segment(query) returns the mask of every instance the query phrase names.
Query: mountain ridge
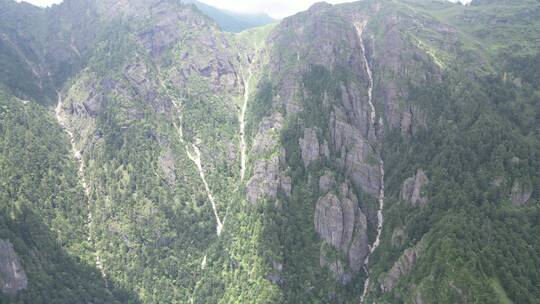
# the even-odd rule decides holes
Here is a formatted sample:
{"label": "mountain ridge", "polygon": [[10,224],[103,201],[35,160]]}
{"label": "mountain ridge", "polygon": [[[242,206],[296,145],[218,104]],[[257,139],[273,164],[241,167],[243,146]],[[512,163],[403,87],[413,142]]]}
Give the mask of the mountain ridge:
{"label": "mountain ridge", "polygon": [[201,11],[216,21],[224,31],[233,32],[240,32],[254,27],[263,26],[278,21],[265,13],[247,14],[239,13],[227,10],[217,8],[199,1],[193,0],[184,0],[184,3],[193,4],[197,6]]}
{"label": "mountain ridge", "polygon": [[[320,3],[277,24],[251,29],[235,35],[221,31],[215,22],[195,8],[175,1],[114,1],[89,3],[71,0],[48,11],[55,20],[20,18],[30,13],[8,1],[0,4],[13,7],[0,22],[0,90],[0,188],[0,241],[14,249],[0,256],[0,273],[9,262],[19,262],[29,282],[23,289],[0,295],[0,302],[15,303],[117,303],[503,303],[508,300],[534,304],[538,296],[538,224],[540,185],[538,85],[534,75],[539,50],[535,2],[460,6],[440,1],[365,1],[336,5]],[[13,20],[29,23],[17,28]],[[33,22],[44,27],[31,31]]]}

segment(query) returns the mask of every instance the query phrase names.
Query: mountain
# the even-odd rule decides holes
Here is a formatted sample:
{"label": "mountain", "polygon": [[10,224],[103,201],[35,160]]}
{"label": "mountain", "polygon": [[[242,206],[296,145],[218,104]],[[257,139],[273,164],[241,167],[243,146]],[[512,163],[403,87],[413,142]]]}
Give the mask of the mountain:
{"label": "mountain", "polygon": [[228,32],[240,32],[247,29],[261,26],[273,23],[278,21],[263,13],[257,14],[242,14],[217,8],[195,0],[185,0],[182,2],[193,4],[205,14],[217,22],[221,29]]}
{"label": "mountain", "polygon": [[477,0],[466,6],[435,0],[369,0],[337,5],[318,3],[306,11],[272,24],[234,34],[223,32],[217,22],[192,5],[175,0],[67,0],[46,10],[8,0],[0,0],[0,303],[538,303],[540,298],[540,85],[540,5],[538,1]]}

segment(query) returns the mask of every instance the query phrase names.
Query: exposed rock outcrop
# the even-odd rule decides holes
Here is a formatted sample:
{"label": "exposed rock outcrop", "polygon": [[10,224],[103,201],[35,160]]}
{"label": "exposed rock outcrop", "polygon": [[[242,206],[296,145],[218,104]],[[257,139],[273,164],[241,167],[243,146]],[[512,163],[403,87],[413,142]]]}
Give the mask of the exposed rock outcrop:
{"label": "exposed rock outcrop", "polygon": [[308,167],[310,163],[319,159],[320,155],[320,148],[318,139],[317,134],[315,130],[311,128],[304,129],[304,134],[303,138],[300,138],[299,143],[301,149],[302,157],[305,167]]}
{"label": "exposed rock outcrop", "polygon": [[422,240],[413,247],[405,250],[403,254],[395,263],[388,273],[382,278],[381,283],[381,291],[386,292],[393,290],[397,285],[400,279],[404,276],[409,274],[413,269],[425,246],[425,242],[423,238]]}
{"label": "exposed rock outcrop", "polygon": [[19,291],[27,288],[28,281],[27,280],[26,274],[12,245],[10,241],[6,240],[0,240],[0,286],[3,293],[8,294],[13,294]]}
{"label": "exposed rock outcrop", "polygon": [[511,201],[513,205],[518,207],[527,204],[527,203],[531,197],[533,192],[531,188],[518,181],[515,181],[511,190]]}
{"label": "exposed rock outcrop", "polygon": [[175,170],[176,170],[175,160],[175,156],[173,152],[170,148],[166,148],[162,153],[162,154],[159,159],[158,163],[168,182],[171,185],[175,183],[177,178]]}
{"label": "exposed rock outcrop", "polygon": [[422,188],[429,183],[429,180],[425,173],[422,169],[419,169],[416,174],[416,175],[405,180],[400,195],[402,200],[409,202],[414,207],[420,206],[424,206],[428,203],[428,199],[422,192]]}
{"label": "exposed rock outcrop", "polygon": [[423,297],[422,293],[420,291],[416,291],[416,296],[414,300],[414,303],[417,304],[422,304],[426,303],[426,302]]}
{"label": "exposed rock outcrop", "polygon": [[320,236],[328,243],[332,245],[336,248],[342,248],[342,237],[343,239],[345,221],[349,219],[344,219],[345,214],[343,209],[348,206],[342,206],[341,200],[334,194],[330,193],[320,199],[317,203],[315,217],[315,227]]}
{"label": "exposed rock outcrop", "polygon": [[358,199],[345,183],[340,186],[338,193],[330,192],[318,200],[314,219],[315,229],[322,239],[328,244],[345,255],[348,261],[339,261],[325,256],[325,252],[321,252],[321,267],[328,267],[333,273],[337,280],[345,284],[349,282],[352,274],[357,272],[361,269],[363,260],[368,253],[367,218],[358,206]]}
{"label": "exposed rock outcrop", "polygon": [[380,188],[380,180],[381,173],[378,166],[377,153],[366,137],[359,136],[359,130],[352,125],[346,122],[348,119],[342,111],[337,110],[331,114],[330,121],[331,143],[333,150],[337,155],[337,161],[339,165],[346,173],[354,184],[368,193],[377,196]]}
{"label": "exposed rock outcrop", "polygon": [[[384,17],[384,38],[379,41],[380,45],[378,52],[374,53],[374,61],[380,72],[386,75],[384,84],[376,89],[383,103],[386,120],[388,127],[400,130],[403,136],[408,137],[412,136],[421,128],[427,127],[425,114],[419,107],[408,101],[410,93],[406,86],[400,85],[400,79],[408,79],[410,83],[419,86],[427,82],[440,82],[442,78],[439,68],[433,64],[432,60],[425,50],[419,47],[413,47],[401,33],[402,29],[411,27],[418,23],[428,22],[424,19],[410,20],[393,12]],[[455,35],[450,27],[443,24],[435,24],[428,27],[433,27],[448,41],[455,40]]]}
{"label": "exposed rock outcrop", "polygon": [[313,162],[320,159],[322,156],[327,158],[330,156],[330,152],[328,143],[325,139],[321,144],[319,141],[317,134],[318,128],[305,128],[304,131],[303,137],[299,139],[299,144],[301,151],[302,159],[306,168]]}
{"label": "exposed rock outcrop", "polygon": [[279,142],[279,138],[277,135],[281,130],[283,128],[284,120],[283,116],[279,112],[275,112],[272,116],[263,118],[259,125],[258,131],[253,142],[251,154],[257,155],[271,153],[273,149],[277,146]]}
{"label": "exposed rock outcrop", "polygon": [[292,181],[291,177],[282,175],[281,177],[280,175],[280,188],[283,193],[288,197],[290,198],[292,194]]}
{"label": "exposed rock outcrop", "polygon": [[[144,10],[148,10],[153,17],[153,22],[151,27],[145,28],[138,33],[139,38],[144,45],[150,52],[152,56],[157,57],[161,56],[168,49],[180,39],[184,36],[182,31],[177,29],[186,26],[195,29],[203,29],[216,26],[209,20],[205,18],[201,18],[197,13],[194,13],[194,8],[190,6],[179,6],[173,2],[165,1],[157,1],[155,4],[150,1],[140,1],[140,5],[132,0],[127,3],[121,5],[129,7],[122,10],[127,14],[136,17]],[[116,5],[120,4],[116,1]],[[139,7],[137,11],[136,7]]]}
{"label": "exposed rock outcrop", "polygon": [[247,184],[247,195],[248,201],[254,204],[260,199],[266,198],[273,199],[277,198],[277,193],[279,182],[279,161],[277,156],[275,156],[267,160],[255,160],[253,168],[253,175]]}
{"label": "exposed rock outcrop", "polygon": [[[259,126],[259,130],[254,141],[251,153],[260,157],[255,160],[253,166],[253,172],[251,177],[247,183],[246,190],[248,201],[254,204],[261,199],[268,199],[275,200],[277,197],[278,190],[282,190],[287,196],[291,196],[292,186],[292,181],[289,177],[282,174],[279,169],[280,165],[280,158],[284,152],[284,149],[278,153],[273,153],[277,146],[279,137],[276,135],[282,129],[283,123],[283,119],[282,115],[276,112],[270,117],[265,117]],[[272,156],[263,157],[270,154]]]}
{"label": "exposed rock outcrop", "polygon": [[501,176],[499,176],[494,179],[493,180],[490,184],[495,187],[500,187],[505,182],[505,178]]}
{"label": "exposed rock outcrop", "polygon": [[319,192],[322,193],[326,193],[333,189],[336,185],[336,181],[334,176],[331,171],[324,173],[324,175],[320,177],[319,182]]}
{"label": "exposed rock outcrop", "polygon": [[393,247],[398,248],[404,245],[403,242],[405,241],[406,237],[406,233],[403,228],[395,228],[392,234],[391,242]]}
{"label": "exposed rock outcrop", "polygon": [[271,282],[280,286],[284,284],[284,280],[282,276],[283,268],[283,264],[279,262],[273,261],[272,262],[272,271],[271,273],[267,275],[267,279]]}

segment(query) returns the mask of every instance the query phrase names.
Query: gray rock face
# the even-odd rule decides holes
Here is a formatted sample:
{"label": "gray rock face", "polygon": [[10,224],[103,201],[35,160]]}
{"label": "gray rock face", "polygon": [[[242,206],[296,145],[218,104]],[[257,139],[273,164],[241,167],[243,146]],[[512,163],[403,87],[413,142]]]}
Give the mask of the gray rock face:
{"label": "gray rock face", "polygon": [[[237,94],[243,85],[239,72],[233,63],[237,60],[237,54],[232,51],[233,47],[223,34],[216,29],[213,30],[207,26],[194,25],[193,29],[189,23],[182,23],[182,28],[190,31],[191,35],[182,35],[182,40],[173,43],[176,52],[178,52],[179,61],[172,65],[165,65],[169,69],[169,75],[171,82],[180,87],[203,81],[208,85],[211,90],[217,93]],[[178,26],[175,26],[172,30],[178,33],[183,32],[178,30]]]}
{"label": "gray rock face", "polygon": [[351,246],[349,250],[349,265],[354,272],[358,272],[362,268],[363,262],[369,251],[368,237],[367,232],[367,218],[364,213],[357,209],[358,212],[356,217],[355,222],[354,238],[352,239]]}
{"label": "gray rock face", "polygon": [[268,62],[272,75],[278,75],[282,81],[278,84],[275,103],[286,110],[287,116],[302,111],[309,111],[301,101],[299,105],[297,100],[313,98],[301,80],[306,73],[310,73],[312,66],[321,66],[330,71],[334,71],[337,66],[350,66],[359,81],[344,81],[339,84],[341,97],[338,101],[328,95],[322,96],[322,104],[331,116],[327,122],[329,132],[324,134],[325,138],[315,136],[318,130],[308,129],[304,130],[303,138],[299,140],[303,160],[305,167],[324,156],[336,161],[336,165],[354,186],[376,197],[380,189],[381,173],[379,169],[377,130],[370,121],[371,110],[368,95],[368,76],[358,34],[351,22],[347,22],[345,15],[333,10],[326,4],[314,5],[310,10],[291,18],[286,18],[269,37],[269,43],[279,50]]}
{"label": "gray rock face", "polygon": [[[153,109],[158,113],[166,113],[170,112],[171,104],[169,100],[165,99],[160,99],[159,95],[156,89],[157,85],[156,80],[155,82],[154,77],[146,64],[142,64],[138,62],[133,63],[128,65],[124,69],[124,76],[135,93],[137,97],[142,98],[146,102],[152,105]],[[127,90],[125,95],[129,94]]]}
{"label": "gray rock face", "polygon": [[335,187],[336,183],[335,179],[332,173],[331,172],[327,172],[322,176],[320,177],[319,182],[319,192],[322,193],[326,193],[328,192]]}
{"label": "gray rock face", "polygon": [[14,250],[13,246],[10,241],[0,240],[0,286],[3,293],[8,294],[13,294],[19,291],[27,288],[28,281],[24,270],[21,265],[18,257]]}
{"label": "gray rock face", "polygon": [[[212,26],[211,22],[194,14],[191,7],[187,6],[180,8],[174,4],[166,1],[161,1],[150,7],[150,12],[155,18],[153,21],[153,26],[144,30],[139,33],[139,38],[145,46],[150,51],[153,56],[160,56],[172,45],[182,37],[182,31],[178,30],[179,26],[185,24],[193,28],[199,28]],[[133,1],[129,1],[128,7],[133,7]],[[142,1],[142,8],[149,5]],[[137,12],[132,13],[137,15]]]}
{"label": "gray rock face", "polygon": [[427,303],[424,300],[422,295],[421,292],[417,291],[416,293],[415,302],[413,303],[418,304],[422,304]]}
{"label": "gray rock face", "polygon": [[358,206],[358,200],[352,191],[348,187],[345,183],[341,185],[338,195],[331,192],[320,198],[317,203],[314,219],[315,230],[325,242],[344,254],[347,258],[347,261],[335,261],[328,258],[321,251],[321,267],[329,266],[329,268],[342,283],[348,281],[345,277],[352,277],[352,273],[356,273],[361,269],[363,261],[368,252],[367,219]]}
{"label": "gray rock face", "polygon": [[264,154],[271,153],[273,149],[277,146],[279,142],[278,140],[279,138],[275,135],[283,128],[284,118],[279,112],[275,112],[272,116],[263,118],[263,119],[259,125],[259,129],[255,137],[251,153],[255,155],[259,155]]}
{"label": "gray rock face", "polygon": [[170,148],[166,148],[160,157],[158,162],[160,167],[166,178],[169,184],[173,185],[176,181],[176,175],[175,170],[176,170],[174,153],[173,152]]}
{"label": "gray rock face", "polygon": [[279,160],[277,156],[275,156],[268,160],[257,160],[254,162],[253,175],[247,183],[247,195],[248,201],[254,204],[261,199],[267,198],[276,200],[279,183]]}
{"label": "gray rock face", "polygon": [[515,181],[513,186],[511,190],[511,201],[513,205],[518,207],[524,205],[528,202],[531,197],[533,192],[530,188],[517,181]]}
{"label": "gray rock face", "polygon": [[286,196],[290,198],[292,194],[292,181],[291,177],[287,176],[280,176],[280,188]]}
{"label": "gray rock face", "polygon": [[101,99],[102,97],[98,95],[95,95],[90,97],[82,103],[86,111],[89,115],[90,117],[95,118],[96,118],[101,109]]}
{"label": "gray rock face", "polygon": [[[269,63],[273,75],[279,75],[278,79],[281,79],[278,90],[279,101],[288,115],[297,113],[304,109],[304,104],[298,102],[297,96],[311,97],[306,96],[301,83],[302,75],[307,72],[314,66],[323,66],[330,71],[334,70],[336,66],[350,66],[357,70],[358,74],[365,74],[360,46],[354,27],[343,20],[343,16],[326,4],[317,4],[307,11],[300,13],[293,18],[287,18],[280,23],[269,37],[269,43],[275,47],[279,52],[270,58]],[[355,97],[368,95],[364,87],[353,86],[356,92]],[[359,99],[354,99],[356,110],[360,104]],[[350,115],[364,114],[367,112],[356,111]],[[357,92],[363,90],[363,95]]]}
{"label": "gray rock face", "polygon": [[302,157],[305,167],[307,167],[312,162],[319,159],[320,151],[319,142],[315,130],[311,128],[305,128],[304,131],[304,137],[299,140],[299,144],[301,149]]}
{"label": "gray rock face", "polygon": [[400,278],[410,273],[413,269],[416,264],[417,260],[422,253],[425,245],[423,238],[417,245],[411,248],[406,249],[402,256],[396,262],[387,274],[383,277],[381,285],[381,291],[386,292],[393,290],[398,283]]}
{"label": "gray rock face", "polygon": [[324,141],[321,145],[320,150],[321,156],[328,158],[330,157],[330,152],[328,143],[325,139]]}
{"label": "gray rock face", "polygon": [[[384,47],[378,47],[378,51],[373,54],[374,65],[378,67],[378,70],[388,76],[383,85],[374,89],[380,91],[375,94],[381,97],[378,101],[383,103],[386,121],[385,122],[388,127],[401,130],[403,136],[408,137],[416,133],[419,128],[426,127],[425,115],[422,110],[411,103],[403,102],[408,99],[409,92],[404,86],[400,85],[400,79],[407,79],[417,85],[427,82],[441,82],[441,73],[437,68],[433,68],[434,64],[424,50],[416,47],[411,47],[407,40],[402,34],[402,28],[408,28],[413,25],[411,20],[407,20],[398,14],[393,13],[384,16],[385,36],[380,42]],[[452,34],[448,32],[447,41],[453,40]],[[443,33],[449,29],[438,28]],[[424,20],[415,20],[415,22],[423,22]]]}
{"label": "gray rock face", "polygon": [[347,118],[342,111],[336,110],[331,116],[330,120],[331,140],[331,145],[338,156],[337,161],[339,165],[346,173],[354,184],[368,193],[373,195],[377,195],[380,188],[380,177],[381,173],[378,166],[377,154],[367,138],[369,135],[362,137],[361,132],[358,128],[346,122]]}
{"label": "gray rock face", "polygon": [[392,234],[391,242],[393,247],[398,248],[402,246],[404,241],[406,238],[406,234],[403,228],[395,228]]}
{"label": "gray rock face", "polygon": [[315,217],[315,226],[316,230],[319,234],[327,243],[331,244],[336,248],[341,248],[343,235],[344,221],[344,217],[343,208],[341,202],[337,196],[331,193],[329,193],[320,199],[317,203]]}
{"label": "gray rock face", "polygon": [[284,283],[284,279],[282,278],[283,264],[279,262],[273,261],[272,262],[272,271],[271,273],[267,275],[267,279],[271,282],[281,287]]}
{"label": "gray rock face", "polygon": [[496,187],[500,187],[505,181],[504,177],[500,176],[499,176],[495,178],[491,183],[492,186]]}
{"label": "gray rock face", "polygon": [[400,195],[402,200],[409,202],[413,206],[424,206],[428,203],[428,198],[422,195],[422,187],[429,183],[429,179],[427,177],[425,173],[422,169],[419,169],[416,174],[416,175],[405,180],[403,184],[402,190]]}
{"label": "gray rock face", "polygon": [[278,145],[279,137],[275,135],[282,129],[283,121],[282,115],[276,112],[270,117],[266,117],[261,121],[257,135],[255,137],[251,153],[259,159],[254,161],[253,169],[253,173],[246,186],[247,197],[248,201],[254,204],[261,199],[266,198],[276,200],[278,189],[282,189],[285,194],[290,196],[292,188],[292,180],[288,177],[281,174],[279,170],[280,160],[280,154],[285,152],[277,153],[268,158],[265,157],[273,152]]}
{"label": "gray rock face", "polygon": [[146,65],[138,63],[133,64],[129,65],[125,68],[124,74],[125,76],[136,90],[140,93],[144,92],[144,91],[148,90],[151,85],[149,78],[148,71]]}

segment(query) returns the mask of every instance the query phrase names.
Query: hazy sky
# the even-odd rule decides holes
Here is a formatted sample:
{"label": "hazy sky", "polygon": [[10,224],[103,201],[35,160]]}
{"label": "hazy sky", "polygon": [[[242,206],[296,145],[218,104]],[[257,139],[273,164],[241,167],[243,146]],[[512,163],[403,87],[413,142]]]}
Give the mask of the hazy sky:
{"label": "hazy sky", "polygon": [[[322,1],[320,0],[199,0],[202,2],[218,7],[237,12],[248,12],[250,13],[265,12],[275,18],[282,18],[307,9],[314,3]],[[333,3],[338,3],[351,2],[355,0],[326,0],[326,2]]]}
{"label": "hazy sky", "polygon": [[[276,18],[281,18],[309,8],[312,4],[321,1],[319,0],[198,0],[211,5],[217,7],[237,12],[243,12],[254,13],[265,12]],[[53,4],[62,2],[62,0],[23,0],[25,1],[40,6],[48,6]],[[326,0],[330,3],[337,3],[350,2],[354,0]]]}
{"label": "hazy sky", "polygon": [[[32,4],[45,7],[45,6],[49,6],[56,3],[60,3],[63,1],[61,0],[24,0],[24,2],[32,3]],[[23,2],[20,0],[15,0],[18,2]]]}
{"label": "hazy sky", "polygon": [[[199,0],[199,1],[218,7],[237,12],[247,12],[252,13],[265,12],[276,18],[282,18],[306,9],[315,2],[319,2],[321,0]],[[62,0],[24,0],[27,2],[40,6],[48,6],[53,4],[62,2]],[[326,0],[326,2],[333,3],[338,3],[351,2],[351,0]],[[458,1],[466,3],[472,0],[449,0],[453,2],[458,2]]]}

